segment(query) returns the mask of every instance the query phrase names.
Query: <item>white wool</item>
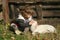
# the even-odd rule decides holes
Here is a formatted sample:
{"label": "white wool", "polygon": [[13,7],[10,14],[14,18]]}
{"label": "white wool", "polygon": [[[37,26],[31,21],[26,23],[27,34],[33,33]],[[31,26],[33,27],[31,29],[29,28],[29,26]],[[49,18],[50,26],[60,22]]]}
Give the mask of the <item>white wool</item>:
{"label": "white wool", "polygon": [[28,19],[30,22],[32,20],[32,16],[31,15]]}
{"label": "white wool", "polygon": [[31,30],[33,35],[35,35],[37,33],[43,34],[46,33],[55,33],[56,32],[56,28],[55,30],[54,26],[46,24],[40,25],[38,25],[37,21],[34,20],[34,23],[32,23]]}
{"label": "white wool", "polygon": [[25,18],[20,14],[19,14],[17,19],[21,19],[25,20]]}
{"label": "white wool", "polygon": [[28,24],[33,25],[31,27],[31,31],[34,31],[35,30],[37,26],[37,22],[33,20]]}
{"label": "white wool", "polygon": [[[26,19],[20,14],[19,14],[17,19],[24,19],[22,20],[26,21]],[[32,20],[32,16],[30,16],[27,20],[30,21]]]}

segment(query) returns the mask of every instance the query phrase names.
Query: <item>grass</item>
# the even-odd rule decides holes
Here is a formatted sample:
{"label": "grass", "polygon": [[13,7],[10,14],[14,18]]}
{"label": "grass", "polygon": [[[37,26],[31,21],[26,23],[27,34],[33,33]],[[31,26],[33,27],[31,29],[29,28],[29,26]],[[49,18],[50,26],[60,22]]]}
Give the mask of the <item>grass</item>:
{"label": "grass", "polygon": [[12,33],[14,32],[8,31],[10,30],[6,29],[4,25],[0,24],[0,40],[60,40],[60,24],[57,24],[56,27],[57,31],[57,35],[53,34],[41,34],[38,36],[36,35],[35,37],[33,36],[28,32],[23,35],[17,35]]}

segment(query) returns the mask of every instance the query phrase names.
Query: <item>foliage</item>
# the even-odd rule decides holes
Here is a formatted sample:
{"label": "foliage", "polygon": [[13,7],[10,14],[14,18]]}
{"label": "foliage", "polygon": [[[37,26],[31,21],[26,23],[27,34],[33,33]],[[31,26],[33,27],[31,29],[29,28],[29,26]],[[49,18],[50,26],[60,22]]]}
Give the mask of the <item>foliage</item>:
{"label": "foliage", "polygon": [[32,34],[28,32],[23,34],[24,35],[17,35],[7,29],[5,29],[5,26],[1,24],[0,25],[0,40],[60,40],[60,34],[59,29],[60,31],[60,25],[56,25],[58,26],[56,28],[58,33],[56,34],[58,35],[54,34],[41,34],[38,36],[37,34],[35,37],[31,35]]}

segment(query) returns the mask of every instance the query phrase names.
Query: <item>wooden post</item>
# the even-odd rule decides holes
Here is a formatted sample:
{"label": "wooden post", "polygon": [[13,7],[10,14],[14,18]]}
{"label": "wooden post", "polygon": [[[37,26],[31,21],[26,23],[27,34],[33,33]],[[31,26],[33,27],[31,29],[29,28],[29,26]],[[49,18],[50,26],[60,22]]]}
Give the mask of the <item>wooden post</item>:
{"label": "wooden post", "polygon": [[10,0],[2,0],[2,4],[3,10],[3,16],[5,25],[8,26],[9,24],[9,12],[8,1]]}
{"label": "wooden post", "polygon": [[37,5],[35,6],[36,8],[37,18],[40,19],[42,19],[42,10],[41,6]]}
{"label": "wooden post", "polygon": [[14,6],[15,5],[11,5],[12,15],[10,15],[14,18],[12,19],[15,19],[15,14],[14,9],[15,11]]}

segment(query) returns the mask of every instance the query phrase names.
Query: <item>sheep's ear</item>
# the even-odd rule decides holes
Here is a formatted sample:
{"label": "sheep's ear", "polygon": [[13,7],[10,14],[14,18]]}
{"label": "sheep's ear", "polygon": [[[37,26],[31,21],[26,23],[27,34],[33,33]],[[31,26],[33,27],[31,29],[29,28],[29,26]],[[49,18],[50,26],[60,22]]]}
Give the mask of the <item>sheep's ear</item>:
{"label": "sheep's ear", "polygon": [[29,21],[29,25],[32,25],[31,21],[30,23]]}
{"label": "sheep's ear", "polygon": [[31,21],[30,20],[29,25],[31,25],[35,22]]}

